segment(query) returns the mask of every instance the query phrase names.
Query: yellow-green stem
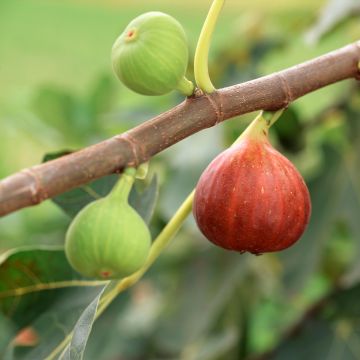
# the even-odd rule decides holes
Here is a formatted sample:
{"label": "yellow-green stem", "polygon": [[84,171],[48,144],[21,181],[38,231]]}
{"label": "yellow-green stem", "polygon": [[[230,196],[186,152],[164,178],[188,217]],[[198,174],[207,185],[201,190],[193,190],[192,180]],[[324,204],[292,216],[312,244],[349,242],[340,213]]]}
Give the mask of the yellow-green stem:
{"label": "yellow-green stem", "polygon": [[263,111],[262,114],[263,118],[266,120],[268,128],[270,128],[280,117],[283,113],[285,109],[279,109],[281,110],[273,111]]}
{"label": "yellow-green stem", "polygon": [[[116,282],[108,292],[104,293],[100,301],[95,317],[96,320],[107,308],[118,295],[133,285],[143,276],[176,234],[192,210],[192,207],[195,191],[194,189],[188,196],[171,219],[158,236],[153,243],[149,255],[145,264],[142,268],[132,275]],[[281,110],[274,112],[261,112],[249,126],[240,136],[235,142],[239,141],[247,132],[252,126],[257,126],[259,123],[264,126],[263,122],[265,121],[268,128],[279,118],[283,110]],[[51,360],[55,359],[57,355],[61,353],[70,342],[73,335],[73,331],[61,342],[45,360]]]}
{"label": "yellow-green stem", "polygon": [[126,201],[127,200],[133,185],[137,171],[135,168],[130,167],[125,169],[123,173],[121,175],[118,181],[114,186],[109,195],[111,199],[115,200]]}
{"label": "yellow-green stem", "polygon": [[265,111],[261,111],[234,143],[235,144],[239,143],[242,139],[246,138],[259,139],[259,137],[267,137],[268,130],[280,117],[284,110],[283,109],[273,112]]}
{"label": "yellow-green stem", "polygon": [[208,66],[208,59],[211,40],[214,29],[219,15],[224,4],[225,0],[214,0],[208,14],[203,26],[198,42],[195,54],[194,65],[194,73],[197,86],[205,93],[211,93],[216,90],[210,79],[209,75]]}
{"label": "yellow-green stem", "polygon": [[[95,319],[99,317],[119,294],[137,282],[144,274],[154,262],[175,235],[191,211],[194,195],[194,191],[192,191],[179,208],[174,215],[155,240],[150,250],[150,253],[144,266],[134,274],[119,281],[113,286],[111,290],[104,294],[100,300]],[[70,342],[73,334],[72,332],[58,345],[46,359],[47,360],[55,359],[57,355],[61,353]]]}

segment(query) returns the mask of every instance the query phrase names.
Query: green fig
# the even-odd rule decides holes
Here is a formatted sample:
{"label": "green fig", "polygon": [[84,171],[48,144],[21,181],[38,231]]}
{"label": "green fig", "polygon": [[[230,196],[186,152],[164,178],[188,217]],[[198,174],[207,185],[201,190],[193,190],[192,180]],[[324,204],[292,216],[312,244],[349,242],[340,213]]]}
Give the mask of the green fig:
{"label": "green fig", "polygon": [[187,68],[189,55],[186,35],[180,23],[169,15],[159,12],[149,12],[143,14],[131,21],[124,31],[115,42],[112,49],[112,62],[114,71],[119,79],[129,88],[138,93],[145,95],[162,95],[177,89],[186,95],[192,95],[194,88],[193,84],[185,78],[185,73]]}
{"label": "green fig", "polygon": [[151,237],[148,227],[141,217],[128,203],[128,197],[134,181],[136,170],[131,167],[124,172],[119,181],[107,196],[91,203],[82,209],[73,220],[66,234],[65,251],[68,261],[74,269],[84,276],[105,279],[119,279],[130,275],[140,269],[146,261],[151,246]]}

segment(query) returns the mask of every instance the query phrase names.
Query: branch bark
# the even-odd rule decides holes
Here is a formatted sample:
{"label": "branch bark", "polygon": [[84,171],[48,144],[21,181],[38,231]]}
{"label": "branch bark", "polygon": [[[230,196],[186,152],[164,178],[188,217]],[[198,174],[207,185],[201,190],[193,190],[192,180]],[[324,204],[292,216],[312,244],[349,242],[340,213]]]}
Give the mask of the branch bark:
{"label": "branch bark", "polygon": [[354,43],[309,61],[270,75],[251,81],[222,89],[210,95],[198,94],[189,98],[174,108],[122,134],[58,159],[23,170],[0,181],[0,217],[25,207],[38,204],[47,199],[114,172],[121,172],[124,167],[137,165],[148,160],[156,154],[187,137],[203,129],[211,127],[229,118],[258,110],[275,110],[286,107],[293,101],[306,94],[336,82],[351,78],[360,79],[359,65],[360,59],[360,41]]}

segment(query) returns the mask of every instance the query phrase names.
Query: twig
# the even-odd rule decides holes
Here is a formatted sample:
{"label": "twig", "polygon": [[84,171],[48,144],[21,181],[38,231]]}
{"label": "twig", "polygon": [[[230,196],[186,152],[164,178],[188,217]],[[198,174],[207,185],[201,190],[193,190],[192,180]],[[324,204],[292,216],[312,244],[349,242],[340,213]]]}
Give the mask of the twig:
{"label": "twig", "polygon": [[326,86],[345,79],[354,78],[360,79],[360,75],[358,65],[360,61],[360,41],[291,68],[251,81],[219,90],[209,95],[199,95],[186,99],[183,103],[164,113],[125,133],[61,158],[27,169],[3,179],[0,183],[0,217],[27,206],[35,205],[45,200],[106,175],[121,171],[124,167],[137,165],[147,161],[156,154],[187,137],[203,129],[211,127],[229,118],[262,109],[272,111],[287,107],[291,102],[304,95]]}

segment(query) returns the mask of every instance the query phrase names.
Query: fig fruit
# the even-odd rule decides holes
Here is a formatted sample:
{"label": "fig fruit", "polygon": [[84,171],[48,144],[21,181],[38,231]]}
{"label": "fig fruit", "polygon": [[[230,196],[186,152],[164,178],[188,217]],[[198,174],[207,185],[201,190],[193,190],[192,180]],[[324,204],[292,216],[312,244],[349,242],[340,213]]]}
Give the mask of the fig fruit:
{"label": "fig fruit", "polygon": [[65,251],[67,258],[72,267],[84,276],[105,279],[116,279],[128,276],[140,269],[146,261],[151,246],[151,236],[147,226],[141,217],[128,203],[128,197],[135,178],[136,169],[129,168],[122,175],[119,181],[107,196],[91,203],[82,209],[73,220],[66,234]]}
{"label": "fig fruit", "polygon": [[308,223],[311,211],[311,204],[308,189],[302,177],[290,161],[272,147],[268,140],[268,123],[261,114],[248,128],[234,145],[216,157],[205,170],[201,176],[196,187],[193,210],[194,216],[198,226],[207,239],[220,247],[241,252],[249,252],[257,254],[282,250],[290,246],[298,240],[304,231]]}
{"label": "fig fruit", "polygon": [[194,88],[193,84],[185,78],[185,73],[187,68],[189,55],[186,35],[180,23],[172,17],[161,12],[149,12],[143,14],[131,21],[122,34],[118,37],[113,46],[112,51],[112,62],[114,71],[119,79],[129,88],[138,93],[145,95],[163,95],[175,89],[179,90],[186,95],[191,95]]}

